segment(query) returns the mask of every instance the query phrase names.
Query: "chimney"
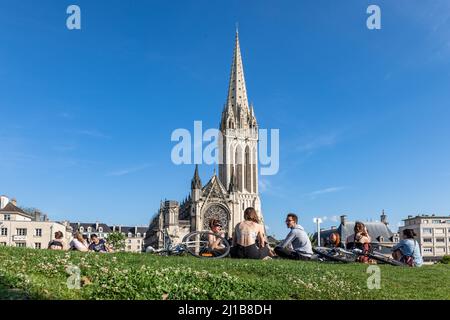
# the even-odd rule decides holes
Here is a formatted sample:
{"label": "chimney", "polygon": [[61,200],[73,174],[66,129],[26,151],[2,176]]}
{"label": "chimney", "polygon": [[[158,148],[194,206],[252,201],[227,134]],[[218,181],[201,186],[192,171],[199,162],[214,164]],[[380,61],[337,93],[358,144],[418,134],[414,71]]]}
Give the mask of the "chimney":
{"label": "chimney", "polygon": [[385,212],[386,211],[382,210],[382,213],[380,217],[380,221],[387,226],[388,224],[387,219],[387,215],[386,217]]}
{"label": "chimney", "polygon": [[340,216],[341,222],[342,223],[340,224],[345,225],[347,218],[347,216],[346,215],[342,215]]}
{"label": "chimney", "polygon": [[95,230],[98,231],[99,226],[99,222],[97,221],[96,220],[95,226]]}
{"label": "chimney", "polygon": [[9,202],[9,198],[7,196],[3,195],[1,196],[0,197],[0,209],[2,209],[6,207],[6,206]]}
{"label": "chimney", "polygon": [[15,206],[17,206],[17,201],[14,197],[12,200],[11,198],[11,203]]}
{"label": "chimney", "polygon": [[136,237],[137,233],[137,226],[136,225],[134,229],[135,229],[134,235],[135,234]]}
{"label": "chimney", "polygon": [[41,222],[41,212],[39,210],[35,210],[34,213],[34,220],[39,222],[40,220]]}

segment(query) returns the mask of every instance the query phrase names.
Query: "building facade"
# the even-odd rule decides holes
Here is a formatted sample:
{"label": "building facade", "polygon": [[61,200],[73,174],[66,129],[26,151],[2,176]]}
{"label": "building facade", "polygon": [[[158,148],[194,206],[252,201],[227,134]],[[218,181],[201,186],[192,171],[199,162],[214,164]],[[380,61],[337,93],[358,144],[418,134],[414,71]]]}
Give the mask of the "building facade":
{"label": "building facade", "polygon": [[42,221],[39,217],[30,215],[17,206],[16,201],[5,196],[0,196],[0,245],[4,245],[20,247],[24,247],[40,249],[46,249],[50,241],[54,239],[54,233],[58,231],[62,232],[64,236],[66,246],[70,240],[71,234],[65,225],[61,223],[48,221],[46,220]]}
{"label": "building facade", "polygon": [[413,229],[417,235],[417,239],[420,245],[421,251],[424,261],[428,261],[428,262],[440,260],[445,255],[450,255],[450,216],[420,215],[415,216],[408,216],[408,218],[404,220],[404,226],[399,228],[400,235],[404,229]]}
{"label": "building facade", "polygon": [[146,235],[145,246],[161,247],[163,243],[163,229],[167,229],[170,236],[176,244],[190,231],[208,230],[210,219],[216,219],[220,220],[226,232],[231,235],[235,225],[243,220],[243,212],[248,207],[254,207],[263,222],[263,218],[258,188],[258,126],[253,106],[249,106],[246,87],[238,32],[236,32],[235,43],[227,99],[222,112],[220,124],[219,149],[219,174],[214,173],[210,180],[204,185],[201,183],[197,165],[192,179],[190,194],[181,202],[170,200],[161,202],[159,210],[152,220]]}

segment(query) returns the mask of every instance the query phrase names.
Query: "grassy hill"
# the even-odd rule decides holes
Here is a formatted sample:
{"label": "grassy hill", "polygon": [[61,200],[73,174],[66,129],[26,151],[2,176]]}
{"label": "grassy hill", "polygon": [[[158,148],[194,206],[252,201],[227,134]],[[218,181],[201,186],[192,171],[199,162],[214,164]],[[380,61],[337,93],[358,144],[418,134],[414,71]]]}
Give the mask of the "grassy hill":
{"label": "grassy hill", "polygon": [[[381,272],[381,289],[368,290],[367,279],[371,274],[367,273],[367,265],[357,264],[340,264],[277,260],[262,261],[226,259],[216,260],[201,260],[190,256],[180,257],[162,257],[145,254],[119,253],[113,254],[103,254],[54,251],[4,247],[0,247],[0,299],[231,299],[249,299],[253,300],[276,299],[450,299],[450,265],[425,266],[421,268],[405,268],[386,265],[379,265]],[[69,289],[67,285],[69,275],[66,271],[68,266],[78,266],[81,271],[81,289]]]}

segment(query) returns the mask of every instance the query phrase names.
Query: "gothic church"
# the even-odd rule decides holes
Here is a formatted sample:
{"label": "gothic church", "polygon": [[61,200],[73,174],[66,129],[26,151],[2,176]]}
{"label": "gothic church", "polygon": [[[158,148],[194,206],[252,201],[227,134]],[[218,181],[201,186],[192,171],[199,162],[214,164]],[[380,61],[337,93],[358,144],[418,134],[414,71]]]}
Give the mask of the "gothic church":
{"label": "gothic church", "polygon": [[214,218],[220,220],[225,231],[231,236],[235,225],[243,220],[243,213],[246,207],[254,207],[263,222],[260,199],[258,191],[258,127],[253,106],[249,106],[245,82],[238,31],[236,35],[227,99],[223,109],[220,125],[221,139],[219,143],[219,159],[223,159],[219,164],[219,176],[215,172],[209,181],[203,186],[200,179],[197,165],[191,183],[191,191],[188,197],[180,203],[172,200],[161,202],[159,211],[153,218],[146,234],[145,247],[150,246],[157,248],[161,247],[163,243],[163,235],[160,230],[167,229],[171,238],[178,243],[188,232],[200,230],[209,230],[209,221]]}

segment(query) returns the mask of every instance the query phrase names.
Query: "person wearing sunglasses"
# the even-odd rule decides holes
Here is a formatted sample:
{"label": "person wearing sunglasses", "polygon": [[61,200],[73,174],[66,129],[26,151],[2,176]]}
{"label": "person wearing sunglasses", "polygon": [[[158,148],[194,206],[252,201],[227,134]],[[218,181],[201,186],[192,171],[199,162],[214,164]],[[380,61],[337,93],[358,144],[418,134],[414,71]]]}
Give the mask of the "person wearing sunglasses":
{"label": "person wearing sunglasses", "polygon": [[281,258],[286,258],[296,260],[309,260],[313,257],[312,245],[310,240],[307,234],[302,226],[298,224],[298,216],[292,213],[289,213],[286,218],[286,225],[290,230],[290,231],[286,238],[282,243],[275,247],[275,253]]}

